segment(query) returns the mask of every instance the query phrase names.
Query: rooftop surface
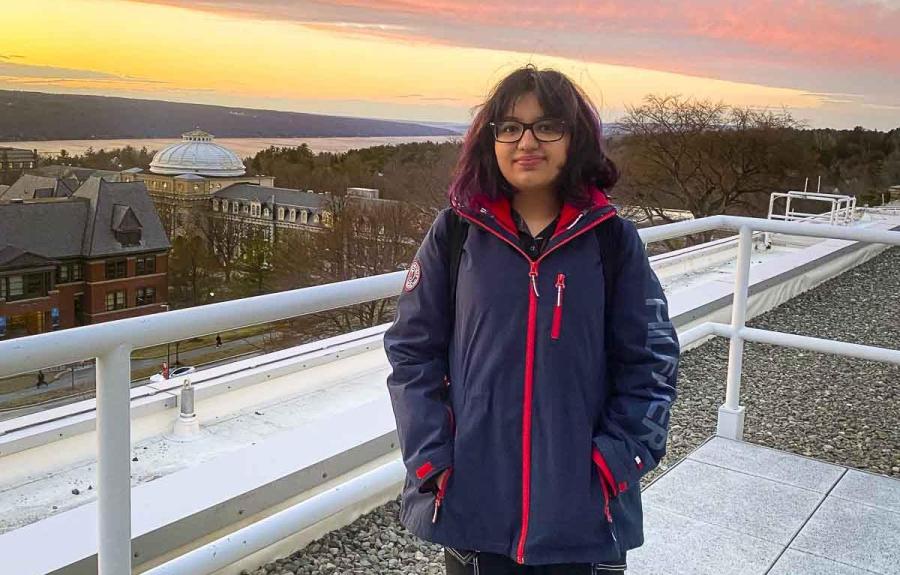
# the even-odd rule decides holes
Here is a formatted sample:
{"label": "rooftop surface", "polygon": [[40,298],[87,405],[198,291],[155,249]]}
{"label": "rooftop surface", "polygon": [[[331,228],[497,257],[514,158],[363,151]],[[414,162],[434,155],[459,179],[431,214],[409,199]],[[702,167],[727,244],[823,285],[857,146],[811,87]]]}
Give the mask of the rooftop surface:
{"label": "rooftop surface", "polygon": [[665,473],[643,492],[645,546],[628,553],[629,574],[854,575],[900,573],[900,481],[747,443],[715,437]]}

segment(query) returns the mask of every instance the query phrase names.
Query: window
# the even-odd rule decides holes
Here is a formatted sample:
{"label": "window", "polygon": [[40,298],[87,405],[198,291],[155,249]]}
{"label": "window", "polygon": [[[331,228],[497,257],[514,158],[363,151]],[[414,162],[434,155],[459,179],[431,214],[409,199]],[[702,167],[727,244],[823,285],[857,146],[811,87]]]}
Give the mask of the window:
{"label": "window", "polygon": [[112,311],[126,308],[126,292],[122,290],[113,291],[107,292],[106,297],[106,311]]}
{"label": "window", "polygon": [[303,209],[300,213],[300,221],[303,225],[304,224],[308,223],[308,211],[304,210]]}
{"label": "window", "polygon": [[279,221],[283,221],[284,219],[285,211],[283,207],[279,207],[277,212]]}
{"label": "window", "polygon": [[318,224],[319,222],[319,215],[317,214],[313,214],[312,219],[312,223],[314,224]]}
{"label": "window", "polygon": [[263,209],[263,214],[266,219],[270,219],[271,217],[271,212],[269,208],[267,207]]}
{"label": "window", "polygon": [[151,304],[155,302],[155,287],[146,287],[144,288],[138,288],[136,295],[136,305],[139,306]]}
{"label": "window", "polygon": [[82,281],[83,277],[82,272],[82,263],[62,263],[57,270],[56,283],[64,283]]}
{"label": "window", "polygon": [[8,284],[8,295],[10,298],[17,297],[24,295],[24,285],[22,276],[12,276],[7,278]]}
{"label": "window", "polygon": [[111,260],[106,262],[105,267],[105,275],[106,279],[114,279],[127,277],[127,265],[125,259],[121,259],[117,260]]}
{"label": "window", "polygon": [[240,213],[239,212],[240,207],[238,202],[233,202],[232,205],[232,213],[236,214]]}
{"label": "window", "polygon": [[212,202],[212,207],[213,211],[218,211],[219,209],[219,203],[217,199],[213,199]]}
{"label": "window", "polygon": [[296,221],[296,211],[295,209],[291,209],[289,213],[289,221],[294,222]]}
{"label": "window", "polygon": [[223,199],[222,202],[222,211],[227,213],[229,204],[228,200]]}
{"label": "window", "polygon": [[[123,248],[124,247],[135,246],[140,245],[142,233],[139,229],[134,231],[115,231],[114,234],[117,240]],[[179,225],[182,222],[178,221]]]}
{"label": "window", "polygon": [[[10,283],[11,277],[0,277],[0,299],[11,299],[12,295],[10,291]],[[21,276],[12,276],[19,278],[19,282],[21,282]],[[21,287],[19,289],[21,292]]]}
{"label": "window", "polygon": [[156,272],[155,266],[156,258],[155,256],[150,256],[146,257],[140,257],[136,259],[136,275],[143,275],[152,274]]}
{"label": "window", "polygon": [[25,293],[26,297],[38,297],[46,295],[46,291],[44,274],[30,274],[25,276]]}

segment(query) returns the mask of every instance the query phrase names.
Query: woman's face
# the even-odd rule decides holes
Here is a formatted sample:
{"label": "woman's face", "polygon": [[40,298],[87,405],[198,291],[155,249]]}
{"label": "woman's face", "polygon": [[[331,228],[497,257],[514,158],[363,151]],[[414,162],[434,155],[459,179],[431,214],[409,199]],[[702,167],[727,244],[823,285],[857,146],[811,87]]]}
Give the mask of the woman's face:
{"label": "woman's face", "polygon": [[[568,130],[560,140],[549,142],[538,140],[533,130],[537,130],[542,139],[553,139],[552,122],[550,126],[542,124],[531,129],[525,130],[518,142],[505,143],[495,140],[495,153],[499,169],[502,174],[511,185],[521,192],[549,193],[553,191],[553,184],[565,164],[570,137]],[[530,92],[518,98],[505,117],[499,119],[494,122],[500,124],[505,120],[514,120],[526,124],[545,119],[544,113],[535,94]]]}

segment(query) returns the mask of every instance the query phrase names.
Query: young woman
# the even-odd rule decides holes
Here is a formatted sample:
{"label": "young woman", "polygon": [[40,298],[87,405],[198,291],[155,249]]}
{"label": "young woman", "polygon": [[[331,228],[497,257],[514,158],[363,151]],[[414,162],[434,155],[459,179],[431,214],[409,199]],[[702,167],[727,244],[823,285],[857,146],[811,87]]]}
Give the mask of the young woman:
{"label": "young woman", "polygon": [[[401,523],[417,536],[444,546],[447,574],[583,575],[624,572],[626,551],[643,544],[640,480],[664,456],[670,405],[674,401],[679,348],[660,284],[650,266],[634,225],[616,215],[605,194],[618,179],[615,167],[602,150],[599,117],[586,95],[561,73],[527,66],[503,79],[480,109],[466,137],[450,196],[452,207],[440,212],[413,260],[399,301],[396,320],[384,335],[384,346],[393,369],[387,380],[408,475],[402,495]],[[465,226],[465,239],[455,249],[451,236]]]}

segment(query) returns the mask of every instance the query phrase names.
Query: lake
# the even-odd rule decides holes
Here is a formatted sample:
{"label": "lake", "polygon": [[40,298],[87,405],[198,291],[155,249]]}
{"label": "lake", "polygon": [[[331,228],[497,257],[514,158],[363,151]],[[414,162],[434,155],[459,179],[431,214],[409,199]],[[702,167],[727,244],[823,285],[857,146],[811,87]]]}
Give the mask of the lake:
{"label": "lake", "polygon": [[[352,149],[358,149],[376,146],[416,142],[440,142],[461,141],[462,136],[421,136],[417,137],[346,137],[322,138],[215,138],[215,142],[231,150],[242,158],[254,156],[257,152],[272,146],[289,147],[298,146],[305,143],[315,152],[345,152]],[[176,138],[166,139],[157,139],[70,140],[0,142],[0,146],[5,146],[26,149],[36,149],[41,156],[56,156],[63,148],[71,155],[81,155],[92,146],[94,150],[120,148],[130,145],[136,148],[146,147],[150,150],[159,150],[180,140]]]}

